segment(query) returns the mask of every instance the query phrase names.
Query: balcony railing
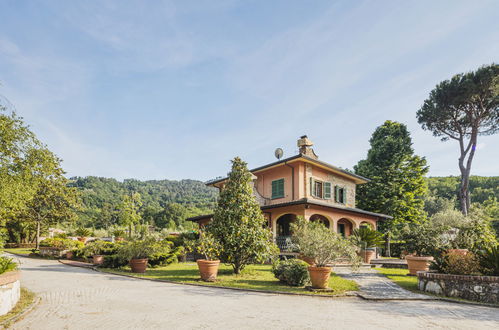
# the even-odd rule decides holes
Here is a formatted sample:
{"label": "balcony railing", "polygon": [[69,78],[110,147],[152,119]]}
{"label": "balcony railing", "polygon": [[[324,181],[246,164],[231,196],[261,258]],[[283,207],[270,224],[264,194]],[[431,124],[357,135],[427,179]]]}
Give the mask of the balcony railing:
{"label": "balcony railing", "polygon": [[277,236],[276,239],[276,243],[279,248],[281,252],[292,252],[293,246],[292,240],[291,236]]}

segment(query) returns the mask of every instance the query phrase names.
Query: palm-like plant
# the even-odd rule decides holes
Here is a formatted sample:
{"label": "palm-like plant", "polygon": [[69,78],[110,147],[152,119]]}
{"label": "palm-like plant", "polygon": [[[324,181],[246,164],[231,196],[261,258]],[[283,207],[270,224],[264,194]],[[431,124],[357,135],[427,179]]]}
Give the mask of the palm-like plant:
{"label": "palm-like plant", "polygon": [[383,234],[367,226],[363,226],[353,230],[352,234],[350,238],[355,245],[362,249],[366,249],[383,246],[384,242]]}

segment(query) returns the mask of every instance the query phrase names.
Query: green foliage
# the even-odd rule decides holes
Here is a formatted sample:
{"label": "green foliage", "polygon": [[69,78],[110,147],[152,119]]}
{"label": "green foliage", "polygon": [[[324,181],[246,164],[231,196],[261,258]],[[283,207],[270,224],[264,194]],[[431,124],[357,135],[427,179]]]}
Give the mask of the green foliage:
{"label": "green foliage", "polygon": [[385,241],[383,237],[383,234],[367,226],[362,226],[362,227],[354,229],[351,236],[349,238],[356,246],[362,249],[367,249],[377,247],[381,247]]}
{"label": "green foliage", "polygon": [[353,264],[359,264],[359,258],[356,253],[356,248],[351,242],[340,235],[331,231],[320,222],[307,221],[302,217],[297,217],[297,221],[291,224],[291,229],[293,233],[293,240],[301,254],[315,260],[316,267],[323,267],[335,263],[341,258],[346,258]]}
{"label": "green foliage", "polygon": [[491,226],[490,220],[482,210],[478,209],[473,209],[472,211],[466,219],[466,223],[458,228],[459,229],[457,235],[453,240],[451,245],[455,248],[465,248],[476,253],[480,250],[490,248],[498,244],[495,234]]}
{"label": "green foliage", "polygon": [[132,259],[143,259],[147,258],[151,255],[158,252],[159,248],[154,239],[145,239],[143,240],[127,241],[120,245],[117,252],[117,255],[124,260],[128,261]]}
{"label": "green foliage", "polygon": [[125,230],[121,229],[117,229],[112,232],[112,234],[113,236],[119,238],[124,238],[126,234]]}
{"label": "green foliage", "polygon": [[247,264],[264,262],[278,253],[278,247],[273,243],[271,230],[264,228],[266,221],[257,202],[253,193],[252,174],[248,171],[246,163],[237,157],[232,162],[232,169],[229,175],[228,180],[221,192],[217,207],[215,211],[212,223],[208,226],[207,231],[213,234],[222,246],[220,257],[221,261],[232,265],[234,271],[237,275]]}
{"label": "green foliage", "polygon": [[356,173],[372,180],[368,183],[357,186],[356,202],[359,208],[392,216],[393,220],[387,220],[380,222],[380,231],[385,232],[393,231],[397,224],[412,222],[417,223],[423,221],[424,217],[423,202],[422,198],[425,194],[427,189],[423,176],[429,171],[425,159],[414,154],[411,138],[406,126],[403,124],[387,120],[383,125],[377,128],[370,139],[370,148],[366,159],[360,161],[354,168]]}
{"label": "green foliage", "polygon": [[469,179],[472,162],[476,149],[478,136],[495,134],[499,129],[499,65],[492,64],[487,66],[483,66],[475,71],[455,75],[449,80],[442,81],[431,91],[429,96],[417,113],[418,122],[422,125],[423,129],[431,131],[434,136],[441,137],[442,141],[450,139],[456,140],[459,145],[459,167],[461,174],[459,199],[461,210],[464,214],[468,214],[471,206],[471,200],[469,190]]}
{"label": "green foliage", "polygon": [[153,253],[148,256],[148,264],[153,267],[165,266],[178,261],[178,257],[183,253],[183,247],[174,247],[172,242],[164,240],[165,241],[160,241],[155,243],[156,249]]}
{"label": "green foliage", "polygon": [[196,252],[204,256],[205,260],[218,260],[220,255],[223,250],[223,248],[219,241],[214,237],[212,233],[208,232],[202,232],[200,235],[198,240],[194,241],[190,241],[188,249]]}
{"label": "green foliage", "polygon": [[431,256],[435,257],[440,255],[448,246],[449,242],[445,235],[449,228],[445,226],[431,223],[430,221],[422,224],[412,224],[405,227],[402,234],[402,238],[405,242],[404,247],[407,252],[414,253],[419,256]]}
{"label": "green foliage", "polygon": [[11,258],[0,256],[0,274],[2,274],[9,271],[16,270],[18,265],[16,264],[18,263],[14,262],[12,258]]}
{"label": "green foliage", "polygon": [[290,259],[282,261],[275,262],[272,268],[272,271],[275,277],[281,281],[291,286],[302,286],[309,281],[308,264],[302,260],[296,259]]}
{"label": "green foliage", "polygon": [[47,247],[56,248],[62,250],[66,250],[79,249],[83,247],[84,245],[83,243],[79,241],[66,238],[47,238],[40,242],[40,246],[43,247]]}
{"label": "green foliage", "polygon": [[139,222],[142,216],[139,214],[139,210],[142,205],[141,196],[139,193],[128,194],[124,195],[121,203],[119,206],[119,219],[121,225],[128,226],[129,230],[129,238],[133,237],[132,236],[132,230]]}
{"label": "green foliage", "polygon": [[86,228],[81,227],[77,229],[76,229],[74,233],[76,236],[81,237],[89,237],[91,235],[91,231],[90,230]]}
{"label": "green foliage", "polygon": [[482,268],[482,272],[487,275],[495,276],[499,276],[499,244],[484,250],[479,253],[480,263]]}
{"label": "green foliage", "polygon": [[90,257],[94,255],[111,255],[116,254],[119,247],[119,245],[114,243],[100,240],[94,240],[85,245],[82,249],[82,253],[81,254],[86,257]]}
{"label": "green foliage", "polygon": [[449,253],[446,257],[446,264],[442,267],[443,273],[449,274],[462,275],[480,275],[480,263],[478,258],[473,253],[461,254]]}

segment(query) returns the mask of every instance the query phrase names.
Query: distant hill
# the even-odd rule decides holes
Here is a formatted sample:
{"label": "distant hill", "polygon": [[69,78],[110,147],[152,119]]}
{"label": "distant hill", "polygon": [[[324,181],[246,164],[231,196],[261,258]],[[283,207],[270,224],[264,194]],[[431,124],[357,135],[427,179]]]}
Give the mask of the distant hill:
{"label": "distant hill", "polygon": [[[161,216],[165,217],[165,208],[174,204],[177,209],[181,208],[182,216],[192,216],[211,212],[215,205],[218,194],[217,188],[207,187],[202,181],[192,180],[155,180],[143,181],[132,179],[127,179],[122,182],[111,178],[89,176],[87,177],[72,177],[70,186],[77,187],[82,193],[83,209],[80,213],[79,224],[99,228],[114,224],[118,221],[115,215],[107,214],[116,210],[120,203],[123,195],[135,192],[140,192],[143,204],[142,211],[153,220],[158,220],[156,224],[163,227],[166,220],[157,219]],[[177,226],[182,220],[176,219]],[[167,213],[166,218],[171,221]]]}
{"label": "distant hill", "polygon": [[[495,197],[499,200],[499,176],[488,177],[480,176],[470,176],[470,190],[472,202],[484,203],[487,199]],[[448,176],[446,177],[431,177],[427,178],[428,186],[431,192],[439,197],[442,197],[448,199],[456,198],[457,200],[459,189],[460,177],[456,176]]]}

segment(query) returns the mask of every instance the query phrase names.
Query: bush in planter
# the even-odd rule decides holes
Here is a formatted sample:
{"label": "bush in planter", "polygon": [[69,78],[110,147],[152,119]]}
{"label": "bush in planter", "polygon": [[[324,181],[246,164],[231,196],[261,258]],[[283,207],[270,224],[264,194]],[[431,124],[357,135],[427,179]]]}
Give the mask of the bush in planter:
{"label": "bush in planter", "polygon": [[83,247],[83,243],[82,242],[66,238],[47,238],[40,242],[40,247],[49,247],[62,250],[70,250],[77,249]]}
{"label": "bush in planter", "polygon": [[109,255],[116,254],[118,249],[118,247],[113,243],[105,241],[99,240],[94,240],[86,245],[82,248],[82,252],[83,256],[88,257],[90,257],[94,255]]}
{"label": "bush in planter", "polygon": [[11,258],[0,256],[0,274],[7,273],[5,272],[16,270],[18,266],[16,262],[14,262],[12,258]]}
{"label": "bush in planter", "polygon": [[293,239],[298,249],[302,255],[315,261],[315,265],[308,267],[312,284],[313,287],[322,289],[327,288],[331,270],[330,264],[334,264],[340,259],[346,258],[356,267],[359,263],[359,258],[356,253],[356,249],[352,242],[333,232],[321,223],[307,221],[302,217],[298,217],[296,222],[292,223],[291,227],[293,234]]}
{"label": "bush in planter", "polygon": [[198,240],[194,240],[186,241],[186,249],[189,251],[196,252],[202,255],[205,258],[196,260],[199,269],[200,275],[202,280],[207,281],[213,281],[216,279],[220,262],[219,257],[221,252],[223,248],[220,242],[209,232],[202,232],[200,235]]}
{"label": "bush in planter", "polygon": [[148,257],[148,263],[150,267],[164,266],[172,263],[178,261],[179,255],[183,253],[184,248],[180,246],[175,248],[174,245],[171,241],[164,240],[154,243],[157,247],[157,251]]}
{"label": "bush in planter", "polygon": [[363,226],[353,230],[352,234],[349,238],[360,250],[363,257],[365,263],[370,263],[371,260],[374,254],[374,251],[367,251],[376,247],[381,247],[384,243],[383,234],[367,226]]}
{"label": "bush in planter", "polygon": [[275,277],[281,281],[291,286],[302,286],[309,281],[308,267],[309,265],[304,261],[297,259],[287,259],[289,260],[279,261],[273,265],[272,270]]}
{"label": "bush in planter", "polygon": [[115,229],[112,233],[112,234],[115,238],[116,239],[122,239],[124,238],[126,234],[125,230],[121,229]]}
{"label": "bush in planter", "polygon": [[154,254],[154,253],[158,252],[159,248],[154,239],[145,239],[143,240],[127,241],[122,244],[120,244],[117,252],[117,256],[122,259],[129,261],[131,267],[133,272],[137,272],[142,273],[146,271],[149,256]]}
{"label": "bush in planter", "polygon": [[464,254],[446,253],[446,263],[443,267],[443,272],[447,274],[462,275],[480,275],[480,264],[478,259],[473,253]]}

